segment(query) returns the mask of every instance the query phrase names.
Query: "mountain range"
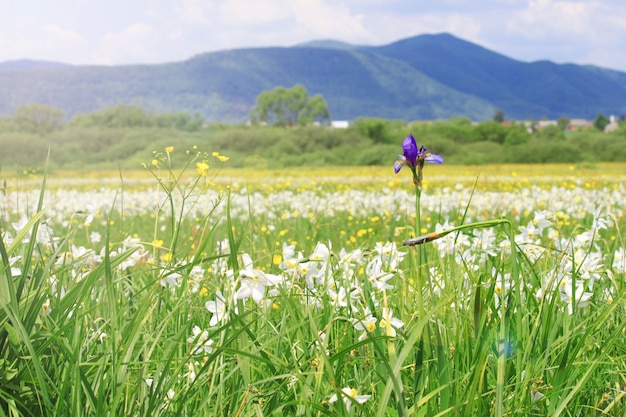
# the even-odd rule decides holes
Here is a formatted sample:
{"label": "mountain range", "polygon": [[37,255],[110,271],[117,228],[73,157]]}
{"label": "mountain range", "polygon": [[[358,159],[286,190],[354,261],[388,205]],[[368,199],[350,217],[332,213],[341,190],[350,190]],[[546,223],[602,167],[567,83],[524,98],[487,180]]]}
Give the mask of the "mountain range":
{"label": "mountain range", "polygon": [[599,114],[620,116],[626,113],[626,73],[599,67],[538,61],[529,63],[515,60],[449,34],[418,35],[382,46],[353,45],[331,40],[316,41],[289,47],[244,48],[200,54],[182,62],[146,65],[100,66],[69,65],[57,62],[25,60],[0,63],[0,115],[10,116],[18,106],[30,103],[43,103],[62,109],[67,119],[78,113],[86,113],[124,103],[137,105],[154,112],[199,112],[207,122],[244,122],[259,93],[280,86],[304,85],[310,94],[321,94],[327,101],[332,118],[336,120],[352,120],[358,117],[416,120],[444,119],[465,116],[477,121],[491,119],[497,110],[502,110],[508,119],[555,119],[561,117],[593,119]]}

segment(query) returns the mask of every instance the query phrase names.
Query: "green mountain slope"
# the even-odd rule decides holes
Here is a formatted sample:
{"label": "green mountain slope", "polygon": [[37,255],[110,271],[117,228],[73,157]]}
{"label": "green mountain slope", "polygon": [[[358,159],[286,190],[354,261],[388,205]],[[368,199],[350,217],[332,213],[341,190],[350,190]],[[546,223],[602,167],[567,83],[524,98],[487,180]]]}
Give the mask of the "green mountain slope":
{"label": "green mountain slope", "polygon": [[418,36],[380,47],[365,47],[326,41],[286,48],[277,47],[242,49],[200,54],[185,61],[160,65],[90,66],[28,65],[28,70],[0,62],[0,115],[10,115],[20,105],[35,102],[60,107],[68,118],[77,113],[85,113],[122,103],[135,104],[154,112],[199,112],[207,121],[244,122],[259,93],[279,85],[290,87],[298,83],[303,84],[311,94],[322,94],[327,101],[333,118],[350,120],[362,116],[414,120],[466,116],[476,120],[490,119],[498,107],[510,118],[555,118],[560,116],[593,118],[599,113],[620,115],[626,112],[626,74],[598,68],[573,65],[559,65],[549,62],[522,63],[446,34]]}
{"label": "green mountain slope", "polygon": [[562,116],[594,118],[598,113],[623,113],[626,109],[626,85],[624,81],[626,74],[613,71],[613,76],[600,69],[594,71],[588,67],[569,64],[557,64],[547,61],[526,63],[514,60],[448,34],[418,36],[373,49],[377,53],[406,62],[424,74],[452,88],[487,100],[513,118],[557,118]]}

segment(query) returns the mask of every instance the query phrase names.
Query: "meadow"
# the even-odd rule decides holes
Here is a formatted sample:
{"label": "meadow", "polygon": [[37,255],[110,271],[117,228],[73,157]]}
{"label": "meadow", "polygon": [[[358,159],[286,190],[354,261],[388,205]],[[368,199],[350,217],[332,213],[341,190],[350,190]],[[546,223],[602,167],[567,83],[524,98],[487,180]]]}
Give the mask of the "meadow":
{"label": "meadow", "polygon": [[[567,416],[626,415],[626,266],[625,239],[626,163],[535,165],[424,165],[424,182],[418,193],[407,168],[395,175],[392,167],[334,167],[273,170],[233,169],[228,156],[169,147],[157,151],[141,170],[84,172],[41,170],[2,175],[0,231],[0,416],[120,416],[255,416],[266,415],[323,416]],[[402,246],[415,236],[427,236],[424,244]]]}

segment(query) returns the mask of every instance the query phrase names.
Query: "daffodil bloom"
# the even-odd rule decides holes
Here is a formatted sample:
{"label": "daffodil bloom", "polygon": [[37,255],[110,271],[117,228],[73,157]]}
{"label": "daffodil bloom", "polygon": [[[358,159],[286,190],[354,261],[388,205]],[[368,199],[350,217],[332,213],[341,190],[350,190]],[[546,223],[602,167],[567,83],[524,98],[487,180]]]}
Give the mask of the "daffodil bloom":
{"label": "daffodil bloom", "polygon": [[414,183],[421,188],[422,172],[422,168],[425,162],[439,164],[443,164],[443,157],[437,154],[428,152],[428,149],[422,146],[418,148],[415,139],[412,134],[411,134],[402,141],[403,154],[398,155],[398,159],[394,164],[394,170],[396,174],[400,171],[403,166],[406,165],[410,168],[413,174]]}

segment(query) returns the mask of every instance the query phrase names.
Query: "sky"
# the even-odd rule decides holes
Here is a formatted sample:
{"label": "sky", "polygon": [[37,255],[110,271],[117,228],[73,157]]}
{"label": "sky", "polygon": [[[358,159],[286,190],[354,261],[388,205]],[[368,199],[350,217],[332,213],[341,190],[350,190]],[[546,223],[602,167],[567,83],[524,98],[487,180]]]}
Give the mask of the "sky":
{"label": "sky", "polygon": [[0,4],[0,62],[21,59],[49,60],[78,65],[108,65],[149,64],[182,61],[204,52],[251,47],[290,46],[313,40],[331,39],[362,45],[378,46],[421,34],[448,33],[514,59],[526,62],[549,60],[558,63],[590,64],[626,72],[626,14],[622,0],[305,0],[3,0]]}

